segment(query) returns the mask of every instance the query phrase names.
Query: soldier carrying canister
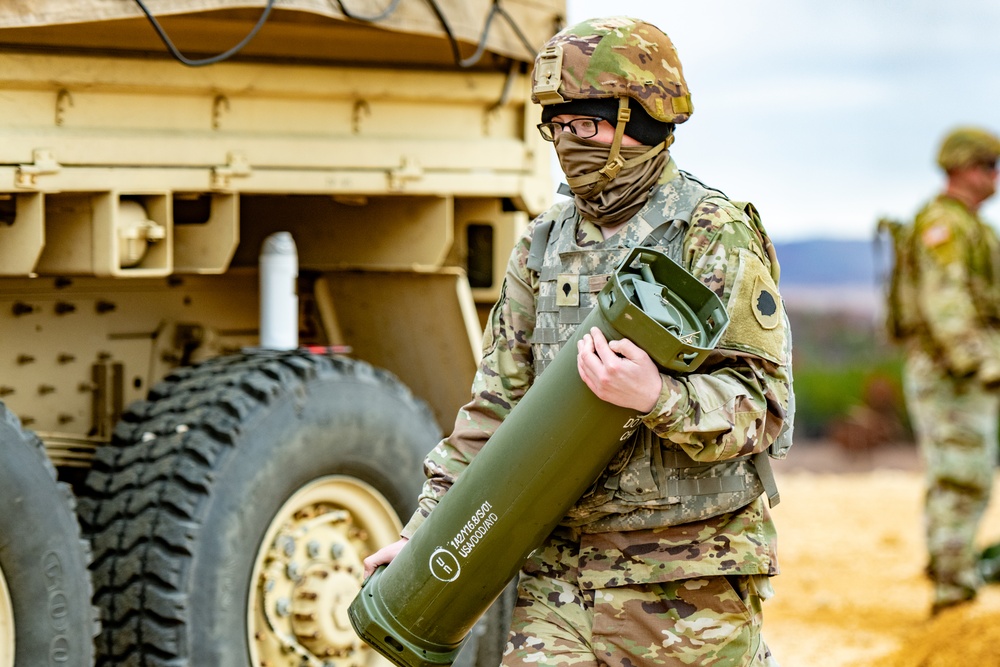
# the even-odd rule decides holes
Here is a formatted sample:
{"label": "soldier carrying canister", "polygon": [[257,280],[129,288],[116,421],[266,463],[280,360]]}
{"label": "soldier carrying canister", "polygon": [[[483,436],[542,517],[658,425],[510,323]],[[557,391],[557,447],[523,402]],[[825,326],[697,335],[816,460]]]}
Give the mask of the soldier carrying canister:
{"label": "soldier carrying canister", "polygon": [[522,569],[510,637],[503,662],[507,667],[574,665],[775,665],[761,634],[761,602],[772,594],[769,578],[778,573],[775,530],[763,492],[770,487],[766,451],[781,456],[790,442],[791,400],[790,332],[776,285],[778,269],[772,246],[752,205],[739,205],[678,169],[669,153],[676,124],[686,122],[694,109],[676,52],[667,34],[645,21],[621,17],[586,21],[555,34],[536,58],[532,99],[542,106],[541,136],[552,143],[568,182],[568,198],[531,222],[510,256],[504,287],[485,329],[483,359],[473,384],[473,399],[459,412],[454,431],[424,461],[428,476],[418,510],[402,532],[404,539],[365,559],[369,573],[395,556],[584,319],[613,268],[631,247],[650,246],[672,257],[721,298],[731,321],[721,340],[696,373],[661,373],[648,355],[628,339],[608,341],[596,327],[578,343],[578,374],[601,400],[641,412],[643,424]]}

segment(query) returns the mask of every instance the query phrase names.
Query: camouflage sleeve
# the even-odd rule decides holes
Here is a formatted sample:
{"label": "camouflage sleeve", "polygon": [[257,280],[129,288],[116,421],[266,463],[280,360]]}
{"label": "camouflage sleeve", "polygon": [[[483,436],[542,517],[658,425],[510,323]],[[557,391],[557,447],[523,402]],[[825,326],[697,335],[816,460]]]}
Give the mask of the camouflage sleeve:
{"label": "camouflage sleeve", "polygon": [[696,372],[684,375],[664,375],[660,399],[644,420],[658,436],[679,446],[696,461],[717,461],[764,451],[778,436],[788,407],[791,388],[790,332],[765,251],[751,222],[730,202],[713,197],[696,208],[685,244],[685,264],[690,272],[721,296],[731,320],[715,351]]}
{"label": "camouflage sleeve", "polygon": [[975,373],[987,361],[997,362],[996,355],[988,327],[984,326],[978,313],[970,287],[972,283],[970,260],[972,250],[966,228],[977,223],[967,214],[940,205],[932,204],[919,215],[915,224],[914,253],[917,271],[917,294],[918,308],[936,350],[940,351],[943,361],[950,372],[960,377]]}
{"label": "camouflage sleeve", "polygon": [[423,521],[461,472],[467,466],[529,387],[535,376],[529,339],[534,329],[537,274],[527,268],[532,235],[536,222],[530,225],[515,245],[509,260],[500,297],[490,312],[483,336],[483,356],[471,387],[472,400],[459,410],[452,433],[430,452],[424,462],[425,482],[418,500],[418,509],[401,533],[408,538]]}

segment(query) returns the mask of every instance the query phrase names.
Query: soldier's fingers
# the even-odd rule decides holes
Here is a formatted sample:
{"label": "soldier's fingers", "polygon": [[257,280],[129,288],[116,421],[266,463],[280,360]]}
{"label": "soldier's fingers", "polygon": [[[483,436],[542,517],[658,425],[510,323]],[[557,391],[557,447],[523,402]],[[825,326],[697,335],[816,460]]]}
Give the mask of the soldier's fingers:
{"label": "soldier's fingers", "polygon": [[609,348],[614,352],[623,357],[632,361],[637,361],[648,355],[638,346],[629,339],[618,339],[608,343]]}
{"label": "soldier's fingers", "polygon": [[407,542],[407,538],[401,538],[401,539],[380,549],[363,560],[364,573],[365,579],[372,574],[378,566],[389,564],[400,552]]}
{"label": "soldier's fingers", "polygon": [[599,358],[595,355],[594,350],[593,342],[587,334],[578,343],[577,365],[582,371],[586,370],[592,372],[594,364],[599,362]]}
{"label": "soldier's fingers", "polygon": [[368,557],[364,559],[363,562],[364,573],[363,574],[366,579],[372,575],[377,567],[383,564],[371,556]]}
{"label": "soldier's fingers", "polygon": [[595,342],[592,336],[587,332],[578,343],[578,358],[582,358],[586,361],[596,361],[598,358],[595,353]]}
{"label": "soldier's fingers", "polygon": [[599,363],[596,356],[592,354],[586,354],[580,353],[577,358],[578,373],[581,379],[587,387],[596,392],[594,378],[596,370],[591,367],[595,360]]}
{"label": "soldier's fingers", "polygon": [[596,353],[594,349],[594,342],[588,333],[578,344],[577,367],[581,378],[588,387],[597,394],[598,392],[598,387],[601,383],[605,373],[605,367],[604,362]]}
{"label": "soldier's fingers", "polygon": [[596,327],[592,327],[590,334],[592,337],[594,350],[601,360],[607,363],[615,359],[617,356],[611,349],[606,338],[601,330]]}

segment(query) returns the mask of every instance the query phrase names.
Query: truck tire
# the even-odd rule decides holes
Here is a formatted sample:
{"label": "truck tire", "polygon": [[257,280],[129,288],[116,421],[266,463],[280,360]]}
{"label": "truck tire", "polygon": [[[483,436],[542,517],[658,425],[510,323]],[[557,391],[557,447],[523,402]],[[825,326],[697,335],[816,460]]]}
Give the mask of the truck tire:
{"label": "truck tire", "polygon": [[104,627],[98,645],[98,666],[219,667],[382,664],[382,660],[356,637],[347,618],[347,607],[362,584],[362,557],[397,538],[401,520],[412,512],[423,481],[421,460],[441,436],[429,410],[389,374],[357,361],[292,352],[256,351],[180,369],[154,387],[146,400],[132,404],[117,426],[112,443],[100,450],[87,480],[82,514],[94,546],[95,601],[103,609]]}
{"label": "truck tire", "polygon": [[23,430],[16,416],[0,403],[0,502],[4,508],[0,515],[0,667],[27,666],[91,667],[94,653],[93,639],[97,628],[96,612],[91,603],[91,581],[88,569],[89,549],[83,540],[73,507],[73,496],[68,486],[57,482],[54,468],[42,450],[40,441],[33,433]]}

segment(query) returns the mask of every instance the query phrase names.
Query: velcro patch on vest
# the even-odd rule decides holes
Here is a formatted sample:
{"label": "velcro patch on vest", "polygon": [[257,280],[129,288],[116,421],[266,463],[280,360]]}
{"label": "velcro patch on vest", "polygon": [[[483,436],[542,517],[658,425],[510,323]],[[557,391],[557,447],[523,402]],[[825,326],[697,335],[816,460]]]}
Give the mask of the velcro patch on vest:
{"label": "velcro patch on vest", "polygon": [[780,364],[788,363],[786,351],[787,335],[784,313],[778,292],[768,269],[757,255],[745,249],[740,249],[730,257],[727,281],[735,272],[727,306],[731,319],[718,346],[725,348],[749,352]]}
{"label": "velcro patch on vest", "polygon": [[588,291],[593,293],[596,292],[600,292],[611,278],[611,274],[600,274],[596,275],[586,276],[587,286]]}
{"label": "velcro patch on vest", "polygon": [[580,302],[579,282],[580,282],[579,274],[565,273],[559,273],[557,280],[557,286],[556,305],[561,307],[564,306],[578,306]]}

